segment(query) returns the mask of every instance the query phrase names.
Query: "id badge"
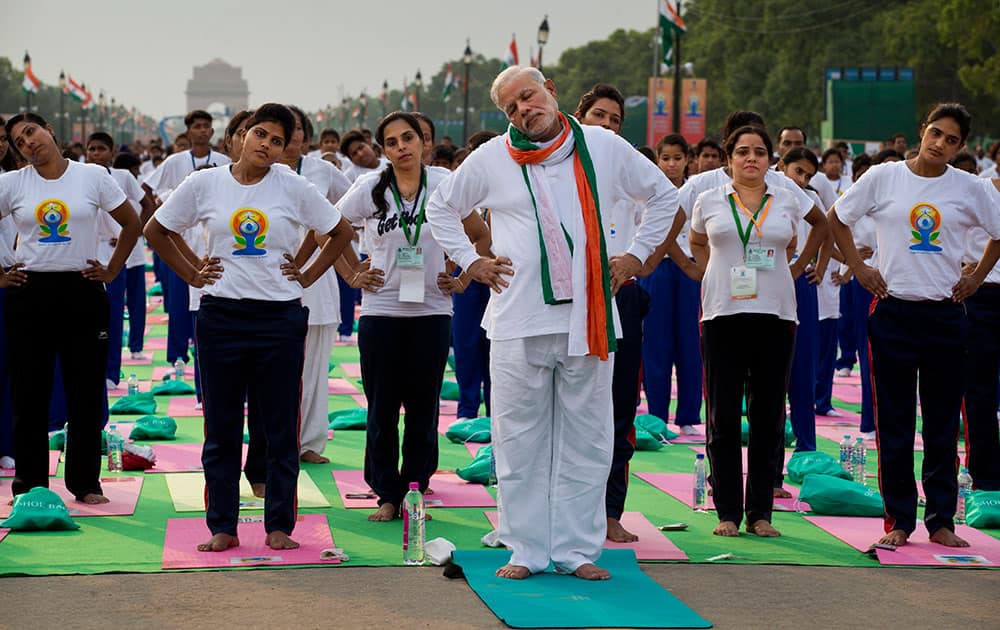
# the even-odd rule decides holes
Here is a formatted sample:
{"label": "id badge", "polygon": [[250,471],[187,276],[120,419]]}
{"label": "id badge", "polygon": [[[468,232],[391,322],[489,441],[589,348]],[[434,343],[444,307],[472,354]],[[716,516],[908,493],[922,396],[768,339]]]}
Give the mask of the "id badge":
{"label": "id badge", "polygon": [[757,297],[757,269],[744,266],[736,266],[731,268],[731,298],[736,300],[753,299]]}
{"label": "id badge", "polygon": [[407,267],[416,267],[423,268],[423,256],[422,247],[414,246],[402,246],[397,248],[396,262],[397,266],[402,268]]}
{"label": "id badge", "polygon": [[399,279],[399,302],[423,303],[425,296],[425,276],[423,267],[411,267],[398,267]]}
{"label": "id badge", "polygon": [[746,267],[753,269],[772,270],[775,268],[775,248],[754,247],[752,246],[746,249]]}

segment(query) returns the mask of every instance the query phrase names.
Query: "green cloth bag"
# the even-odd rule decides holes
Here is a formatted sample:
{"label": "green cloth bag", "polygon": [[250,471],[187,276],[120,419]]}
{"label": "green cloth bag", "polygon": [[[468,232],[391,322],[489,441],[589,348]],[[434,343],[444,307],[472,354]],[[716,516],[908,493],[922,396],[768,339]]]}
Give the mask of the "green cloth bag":
{"label": "green cloth bag", "polygon": [[657,416],[650,414],[640,414],[635,417],[634,423],[637,431],[641,428],[660,441],[672,439],[678,437],[678,434],[668,429],[666,422]]}
{"label": "green cloth bag", "polygon": [[653,451],[662,449],[664,445],[659,439],[644,429],[636,427],[635,434],[636,432],[636,450],[645,451]]}
{"label": "green cloth bag", "polygon": [[456,443],[474,442],[475,443],[487,443],[491,441],[490,424],[490,417],[480,417],[473,419],[454,423],[446,430],[446,436],[451,442]]}
{"label": "green cloth bag", "polygon": [[[60,429],[49,436],[49,450],[56,450],[63,451],[65,448],[65,430]],[[101,441],[101,455],[107,455],[107,439],[106,431],[102,430]]]}
{"label": "green cloth bag", "polygon": [[442,400],[458,401],[460,397],[460,391],[456,381],[443,381],[440,396]]}
{"label": "green cloth bag", "polygon": [[966,523],[970,526],[977,528],[1000,528],[1000,491],[990,491],[976,490],[971,493],[966,502]]}
{"label": "green cloth bag", "polygon": [[479,448],[472,462],[464,467],[456,469],[456,474],[462,479],[471,483],[478,483],[485,484],[489,483],[492,449],[490,444]]}
{"label": "green cloth bag", "polygon": [[845,516],[858,516],[881,517],[884,513],[882,498],[878,491],[859,483],[827,475],[806,474],[799,495],[799,501],[809,504],[813,513],[822,515]]}
{"label": "green cloth bag", "polygon": [[152,393],[142,393],[134,395],[128,396],[118,399],[110,408],[109,413],[113,415],[148,415],[155,414],[157,405]]}
{"label": "green cloth bag", "polygon": [[[795,436],[790,421],[786,420],[784,431],[784,443],[785,447],[792,447],[795,443]],[[744,446],[748,445],[749,433],[749,428],[748,421],[745,419],[741,421],[741,444]]]}
{"label": "green cloth bag", "polygon": [[362,408],[353,408],[330,412],[328,416],[329,423],[328,428],[334,430],[365,430],[367,422],[367,410]]}
{"label": "green cloth bag", "polygon": [[147,415],[137,419],[134,426],[131,431],[129,437],[133,440],[172,440],[176,439],[176,433],[177,425],[175,420],[169,417],[162,417],[151,415]]}
{"label": "green cloth bag", "polygon": [[189,395],[195,393],[195,388],[191,385],[183,381],[169,380],[152,387],[152,393],[154,396],[169,395]]}
{"label": "green cloth bag", "polygon": [[147,293],[150,296],[160,296],[163,294],[161,284],[159,283],[154,283],[149,289]]}
{"label": "green cloth bag", "polygon": [[47,488],[41,487],[35,487],[26,492],[15,497],[10,516],[0,523],[0,527],[18,531],[65,530],[75,530],[81,527],[70,517],[68,509],[62,499],[54,492]]}
{"label": "green cloth bag", "polygon": [[815,474],[832,476],[847,480],[851,480],[851,475],[841,467],[837,459],[826,453],[815,451],[803,451],[793,453],[787,465],[788,474],[791,481],[798,484],[802,483],[806,475]]}

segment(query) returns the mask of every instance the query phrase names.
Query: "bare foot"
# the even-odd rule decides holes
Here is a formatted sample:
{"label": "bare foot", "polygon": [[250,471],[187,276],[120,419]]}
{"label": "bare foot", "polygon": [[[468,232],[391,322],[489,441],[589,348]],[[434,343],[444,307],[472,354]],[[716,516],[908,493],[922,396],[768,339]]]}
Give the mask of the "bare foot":
{"label": "bare foot", "polygon": [[239,546],[239,540],[237,536],[221,533],[214,535],[207,543],[199,544],[197,550],[203,552],[219,552],[224,551],[230,548]]}
{"label": "bare foot", "polygon": [[882,544],[893,545],[898,547],[907,544],[908,540],[908,534],[902,530],[894,529],[879,539],[878,543]]}
{"label": "bare foot", "polygon": [[507,564],[496,571],[496,575],[503,578],[520,580],[528,577],[532,574],[527,567],[517,565]]}
{"label": "bare foot", "polygon": [[949,547],[968,547],[971,545],[966,541],[959,537],[952,531],[945,527],[941,527],[930,536],[930,541]]}
{"label": "bare foot", "polygon": [[773,527],[770,522],[763,519],[759,519],[753,523],[747,525],[747,532],[762,537],[777,537],[781,536],[780,532]]}
{"label": "bare foot", "polygon": [[388,522],[398,518],[398,511],[396,505],[389,503],[383,503],[376,512],[368,516],[368,520],[372,522]]}
{"label": "bare foot", "polygon": [[84,503],[95,505],[109,503],[109,499],[103,495],[94,493],[88,493],[78,500]]}
{"label": "bare foot", "polygon": [[423,492],[424,496],[427,496],[435,494],[433,490],[429,487]]}
{"label": "bare foot", "polygon": [[317,464],[325,464],[330,463],[329,459],[311,450],[307,450],[301,454],[300,458],[302,462]]}
{"label": "bare foot", "polygon": [[610,573],[606,570],[599,567],[591,563],[585,563],[576,569],[573,574],[582,579],[594,581],[607,580],[611,578]]}
{"label": "bare foot", "polygon": [[287,534],[281,531],[274,531],[266,534],[265,542],[268,547],[275,550],[290,549],[297,549],[300,545],[289,537]]}
{"label": "bare foot", "polygon": [[639,540],[638,536],[628,531],[623,527],[618,519],[607,517],[607,539],[615,542],[626,543],[635,542]]}
{"label": "bare foot", "polygon": [[722,521],[714,528],[713,533],[714,535],[726,537],[735,537],[739,536],[739,531],[737,523],[730,521]]}
{"label": "bare foot", "polygon": [[260,498],[264,498],[266,494],[266,483],[254,483],[250,485],[254,496]]}
{"label": "bare foot", "polygon": [[775,487],[773,490],[773,498],[791,498],[792,496],[790,492],[786,490],[782,487]]}

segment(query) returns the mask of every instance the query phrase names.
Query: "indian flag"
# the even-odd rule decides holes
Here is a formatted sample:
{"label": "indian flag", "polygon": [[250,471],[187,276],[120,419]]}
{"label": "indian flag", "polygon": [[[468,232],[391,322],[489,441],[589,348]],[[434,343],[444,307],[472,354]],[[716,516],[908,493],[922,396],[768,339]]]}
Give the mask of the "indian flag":
{"label": "indian flag", "polygon": [[404,77],[404,83],[402,91],[402,97],[400,105],[401,111],[408,111],[410,102],[409,98],[408,89],[407,83]]}
{"label": "indian flag", "polygon": [[25,64],[24,75],[22,85],[22,91],[28,93],[33,93],[37,94],[39,89],[40,84],[39,80],[32,71],[30,62]]}
{"label": "indian flag", "polygon": [[515,35],[512,33],[512,38],[508,48],[502,60],[502,67],[504,68],[518,65],[518,54]]}
{"label": "indian flag", "polygon": [[447,101],[455,85],[455,79],[451,63],[450,65],[449,63],[444,81],[444,87],[441,96],[442,101]]}
{"label": "indian flag", "polygon": [[64,90],[65,93],[75,100],[82,103],[87,99],[87,94],[82,85],[78,83],[70,76],[68,76]]}
{"label": "indian flag", "polygon": [[671,64],[674,35],[681,36],[686,32],[686,26],[677,11],[668,0],[658,0],[659,4],[659,23],[662,47],[662,61],[666,64]]}

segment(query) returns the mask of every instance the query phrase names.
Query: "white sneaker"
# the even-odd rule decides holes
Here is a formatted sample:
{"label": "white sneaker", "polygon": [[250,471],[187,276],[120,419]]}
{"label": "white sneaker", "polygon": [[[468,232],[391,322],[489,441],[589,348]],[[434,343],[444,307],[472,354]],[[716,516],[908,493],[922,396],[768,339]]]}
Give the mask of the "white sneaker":
{"label": "white sneaker", "polygon": [[350,342],[352,338],[350,335],[338,335],[338,341],[341,342]]}
{"label": "white sneaker", "polygon": [[110,379],[106,379],[106,386],[108,390],[112,390],[116,389],[118,384],[113,381]]}
{"label": "white sneaker", "polygon": [[844,377],[849,377],[851,373],[851,368],[844,367],[846,368],[840,368],[835,371],[835,376],[843,378]]}
{"label": "white sneaker", "polygon": [[132,352],[131,355],[131,359],[134,360],[146,360],[149,358],[141,352]]}
{"label": "white sneaker", "polygon": [[875,431],[872,431],[868,432],[862,433],[862,437],[866,440],[874,440],[876,437],[876,433]]}
{"label": "white sneaker", "polygon": [[690,436],[695,435],[701,435],[700,431],[693,425],[681,425],[679,428],[681,434]]}
{"label": "white sneaker", "polygon": [[199,402],[194,406],[195,410],[203,410],[203,403]]}
{"label": "white sneaker", "polygon": [[10,470],[15,468],[15,461],[12,457],[8,456],[0,457],[0,469],[5,469]]}
{"label": "white sneaker", "polygon": [[843,417],[842,413],[835,409],[831,409],[831,410],[827,412],[824,414],[817,414],[827,417]]}

